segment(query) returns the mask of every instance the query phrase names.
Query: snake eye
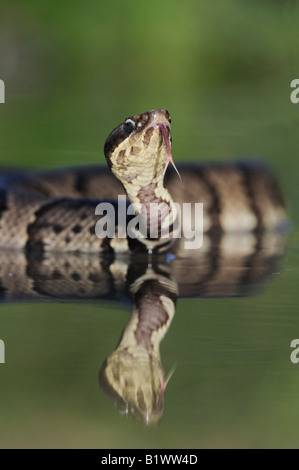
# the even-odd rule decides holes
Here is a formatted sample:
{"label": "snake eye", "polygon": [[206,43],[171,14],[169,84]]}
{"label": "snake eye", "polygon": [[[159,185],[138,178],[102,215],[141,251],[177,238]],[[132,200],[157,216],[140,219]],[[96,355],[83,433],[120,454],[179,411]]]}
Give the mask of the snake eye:
{"label": "snake eye", "polygon": [[124,126],[127,132],[132,132],[136,127],[136,123],[131,119],[129,118],[124,121]]}

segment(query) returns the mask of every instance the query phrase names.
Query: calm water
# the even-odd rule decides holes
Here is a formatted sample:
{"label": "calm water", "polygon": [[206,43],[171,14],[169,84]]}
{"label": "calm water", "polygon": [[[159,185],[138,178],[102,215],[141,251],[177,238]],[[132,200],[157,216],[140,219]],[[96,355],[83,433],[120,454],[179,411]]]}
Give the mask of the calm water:
{"label": "calm water", "polygon": [[[100,2],[69,6],[56,2],[16,2],[17,8],[4,0],[0,23],[0,78],[5,81],[6,103],[0,105],[0,165],[4,166],[49,168],[104,162],[102,147],[107,134],[128,115],[159,107],[170,109],[173,125],[173,153],[175,161],[211,161],[261,157],[279,177],[293,226],[285,244],[284,255],[279,249],[269,260],[269,243],[265,242],[251,264],[242,259],[235,265],[227,259],[219,285],[199,284],[204,264],[199,259],[170,261],[163,275],[176,279],[187,296],[178,298],[174,317],[159,348],[165,376],[176,367],[165,392],[164,411],[158,426],[148,426],[120,413],[99,385],[99,373],[106,358],[114,351],[130,317],[131,305],[127,296],[129,286],[120,279],[126,265],[120,260],[117,271],[120,280],[113,293],[104,269],[104,287],[100,293],[91,285],[78,282],[78,273],[84,277],[85,268],[95,263],[94,259],[86,262],[84,270],[77,261],[71,294],[66,295],[72,272],[53,275],[53,267],[61,266],[62,258],[30,269],[34,282],[30,287],[24,279],[27,261],[22,254],[0,253],[1,291],[3,300],[0,306],[0,337],[5,343],[5,364],[0,364],[0,447],[192,448],[211,447],[298,447],[299,394],[299,366],[290,362],[290,342],[299,336],[298,284],[299,276],[298,105],[290,103],[290,83],[297,75],[299,9],[294,2],[248,2],[229,0],[222,6],[200,1],[149,3],[145,19],[143,4],[117,2],[118,7]],[[32,285],[44,296],[61,297],[44,300],[29,299]],[[19,293],[7,301],[9,289]],[[238,275],[240,265],[246,269],[243,277]],[[87,300],[91,288],[93,300]]]}

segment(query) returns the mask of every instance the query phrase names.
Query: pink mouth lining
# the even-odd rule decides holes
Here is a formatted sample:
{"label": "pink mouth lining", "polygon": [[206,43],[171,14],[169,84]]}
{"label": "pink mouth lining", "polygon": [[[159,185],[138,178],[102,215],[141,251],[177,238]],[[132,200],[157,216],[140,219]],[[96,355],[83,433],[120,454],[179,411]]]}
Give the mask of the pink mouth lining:
{"label": "pink mouth lining", "polygon": [[161,130],[162,133],[164,138],[166,149],[167,160],[166,163],[163,175],[163,179],[166,172],[167,168],[170,162],[172,164],[174,168],[180,179],[181,181],[181,177],[177,168],[173,160],[170,147],[169,138],[167,134],[166,128],[166,124],[161,123],[157,123],[157,124]]}

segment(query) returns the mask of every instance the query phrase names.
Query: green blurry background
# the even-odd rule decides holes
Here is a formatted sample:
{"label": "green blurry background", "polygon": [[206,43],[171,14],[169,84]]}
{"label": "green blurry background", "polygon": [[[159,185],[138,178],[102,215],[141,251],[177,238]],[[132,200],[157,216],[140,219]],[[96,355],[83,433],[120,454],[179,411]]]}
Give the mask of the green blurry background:
{"label": "green blurry background", "polygon": [[101,393],[97,384],[97,373],[104,358],[114,347],[129,314],[115,306],[82,304],[17,304],[0,306],[0,338],[5,339],[7,360],[0,368],[0,447],[7,447],[182,447],[280,447],[297,446],[299,368],[289,362],[291,339],[299,337],[298,310],[298,284],[299,236],[297,227],[298,183],[299,106],[290,102],[290,82],[299,76],[299,1],[233,0],[207,2],[202,0],[136,2],[132,0],[94,1],[2,0],[0,22],[0,77],[6,84],[6,103],[0,105],[0,149],[2,166],[52,167],[104,162],[103,145],[107,134],[128,115],[159,107],[170,110],[173,126],[173,154],[176,161],[230,160],[242,157],[262,157],[278,175],[285,193],[294,225],[287,253],[279,273],[261,297],[247,299],[180,301],[172,327],[162,346],[163,362],[168,370],[176,360],[177,370],[167,391],[163,421],[157,429],[147,429],[121,418]]}

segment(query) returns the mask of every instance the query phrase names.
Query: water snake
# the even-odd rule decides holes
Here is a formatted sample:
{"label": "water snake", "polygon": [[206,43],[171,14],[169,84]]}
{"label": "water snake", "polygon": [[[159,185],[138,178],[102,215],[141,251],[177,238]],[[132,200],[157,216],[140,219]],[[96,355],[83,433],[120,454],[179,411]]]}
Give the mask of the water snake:
{"label": "water snake", "polygon": [[[203,204],[203,229],[206,234],[212,231],[231,232],[257,231],[263,229],[273,229],[286,220],[285,206],[278,185],[270,172],[262,166],[243,163],[230,164],[184,165],[178,167],[182,182],[174,172],[167,172],[164,180],[166,166],[172,158],[170,152],[171,133],[169,113],[165,110],[154,110],[127,118],[109,134],[104,147],[105,155],[111,170],[91,167],[44,172],[3,173],[0,177],[0,246],[29,249],[39,247],[44,250],[93,252],[106,251],[125,251],[139,249],[144,245],[146,249],[160,249],[170,244],[160,237],[163,224],[170,229],[170,240],[176,216],[172,202],[179,204],[199,202]],[[148,226],[152,221],[146,209],[153,203],[162,204],[170,210],[166,214],[161,213],[158,219],[158,236],[121,239],[117,235],[117,219],[115,237],[98,237],[94,228],[101,217],[95,215],[95,209],[102,201],[115,200],[121,194],[126,194],[134,208]],[[113,202],[115,209],[118,202]],[[179,242],[178,249],[182,246]]]}
{"label": "water snake", "polygon": [[[246,286],[260,281],[271,272],[272,261],[283,253],[283,244],[273,231],[287,220],[282,196],[276,180],[267,168],[253,163],[178,165],[181,182],[175,171],[165,173],[168,163],[172,161],[170,150],[171,137],[169,113],[165,110],[154,110],[127,118],[108,135],[104,151],[110,168],[85,167],[45,172],[4,171],[0,177],[0,294],[6,299],[21,297],[42,298],[123,299],[130,295],[132,300],[132,315],[114,352],[108,356],[101,369],[100,378],[102,386],[124,412],[137,415],[148,424],[159,421],[162,415],[164,394],[167,381],[164,377],[158,348],[172,320],[177,296],[229,296],[242,295]],[[117,197],[122,194],[127,196],[147,228],[153,224],[147,208],[153,203],[164,203],[171,208],[156,219],[158,236],[153,237],[119,238],[117,229],[114,237],[99,238],[96,233],[96,223],[101,219],[96,212],[96,207],[103,202],[111,202],[117,215]],[[206,235],[201,250],[184,250],[183,240],[161,239],[163,222],[172,232],[177,213],[172,210],[172,201],[181,204],[198,202],[203,203],[203,229]],[[175,253],[177,259],[159,264],[147,258],[147,251],[159,253],[168,249]],[[123,259],[118,257],[122,254],[137,254],[141,251],[145,256],[141,270],[135,258]],[[129,214],[125,222],[130,222],[135,214]],[[110,258],[101,258],[107,253]]]}

